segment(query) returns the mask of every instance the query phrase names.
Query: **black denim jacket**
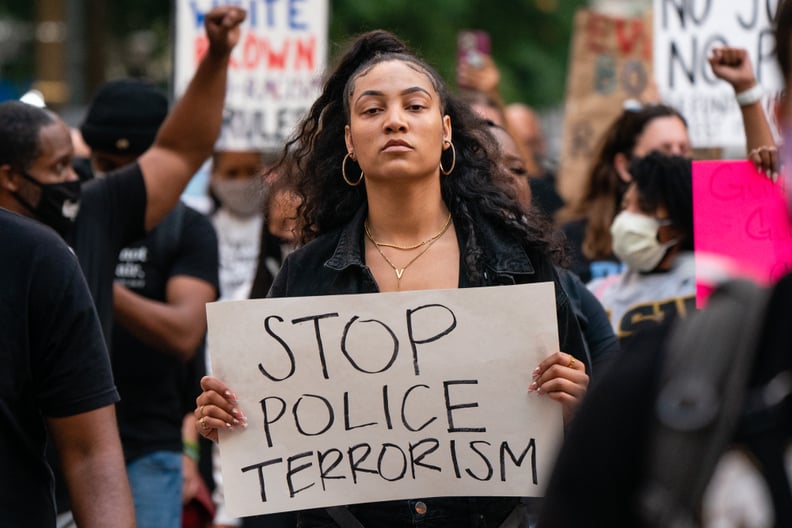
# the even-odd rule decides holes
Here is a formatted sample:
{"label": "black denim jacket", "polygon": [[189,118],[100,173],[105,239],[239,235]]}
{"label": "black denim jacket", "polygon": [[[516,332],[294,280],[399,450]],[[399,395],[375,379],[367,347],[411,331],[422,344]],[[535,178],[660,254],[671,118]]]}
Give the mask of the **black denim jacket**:
{"label": "black denim jacket", "polygon": [[[560,349],[585,363],[588,373],[591,369],[581,333],[566,293],[560,285],[557,272],[549,258],[521,243],[483,218],[476,223],[474,236],[466,236],[464,228],[456,231],[460,242],[460,287],[518,284],[552,281],[555,286]],[[376,293],[379,288],[363,257],[363,223],[368,210],[365,206],[342,228],[321,236],[293,253],[286,259],[269,293],[268,297],[297,297],[301,296]],[[516,497],[439,497],[352,505],[348,508],[366,528],[408,526],[442,526],[497,527],[521,501]],[[332,527],[337,525],[322,508],[298,513],[298,528]],[[485,264],[478,280],[472,278],[466,265],[466,254],[480,249]],[[421,502],[422,508],[414,507]]]}
{"label": "black denim jacket", "polygon": [[[480,219],[475,227],[475,237],[464,238],[464,230],[458,230],[461,250],[460,268],[460,286],[467,287],[531,283],[553,281],[555,285],[559,339],[560,349],[584,362],[590,373],[590,361],[586,354],[580,330],[564,288],[560,286],[558,274],[549,258],[529,248],[508,234],[498,229],[485,219]],[[363,206],[344,227],[321,236],[288,256],[269,293],[268,297],[294,297],[320,295],[375,293],[380,290],[373,276],[363,260],[363,223],[368,209]],[[480,280],[470,279],[465,262],[465,253],[474,250],[469,240],[477,240],[478,246],[484,256],[485,264]]]}

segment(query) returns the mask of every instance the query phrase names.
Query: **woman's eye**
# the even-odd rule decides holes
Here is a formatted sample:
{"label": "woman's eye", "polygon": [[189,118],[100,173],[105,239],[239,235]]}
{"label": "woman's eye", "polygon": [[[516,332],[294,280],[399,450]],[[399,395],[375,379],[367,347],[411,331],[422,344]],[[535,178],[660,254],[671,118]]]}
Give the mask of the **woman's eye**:
{"label": "woman's eye", "polygon": [[416,104],[418,103],[414,104],[408,105],[408,109],[412,111],[419,111],[423,109],[425,107],[421,104]]}
{"label": "woman's eye", "polygon": [[368,108],[363,111],[363,114],[376,114],[379,110],[379,108],[375,107],[370,107],[372,108]]}
{"label": "woman's eye", "polygon": [[527,174],[527,170],[523,167],[517,166],[513,167],[510,167],[509,170],[511,173],[517,176],[524,176]]}

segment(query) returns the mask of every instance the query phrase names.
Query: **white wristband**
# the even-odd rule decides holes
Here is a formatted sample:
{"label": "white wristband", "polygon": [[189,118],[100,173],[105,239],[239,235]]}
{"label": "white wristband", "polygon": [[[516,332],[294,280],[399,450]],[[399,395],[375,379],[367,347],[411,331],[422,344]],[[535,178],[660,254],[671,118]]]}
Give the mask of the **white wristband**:
{"label": "white wristband", "polygon": [[741,106],[748,106],[760,101],[763,95],[763,90],[761,85],[757,84],[752,87],[737,94],[736,93],[736,97],[737,103]]}

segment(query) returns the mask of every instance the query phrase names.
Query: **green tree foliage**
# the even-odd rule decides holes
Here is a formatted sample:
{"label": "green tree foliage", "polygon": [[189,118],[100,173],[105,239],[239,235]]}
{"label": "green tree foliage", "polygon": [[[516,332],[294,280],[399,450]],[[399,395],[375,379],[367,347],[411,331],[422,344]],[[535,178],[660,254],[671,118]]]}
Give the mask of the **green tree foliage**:
{"label": "green tree foliage", "polygon": [[[455,77],[456,35],[460,29],[481,29],[490,33],[494,58],[501,70],[502,78],[501,88],[505,101],[523,101],[539,107],[560,103],[564,96],[573,11],[588,3],[584,0],[330,0],[330,54],[334,55],[340,52],[352,37],[366,31],[379,28],[393,31],[423,55],[452,85]],[[112,17],[115,34],[120,34],[141,24],[161,28],[169,28],[170,3],[159,0],[115,0],[112,12],[126,15]]]}
{"label": "green tree foliage", "polygon": [[365,31],[380,28],[392,31],[404,39],[438,69],[452,85],[455,77],[456,47],[456,33],[463,29],[480,29],[490,33],[492,45],[492,54],[501,71],[501,90],[506,102],[521,101],[540,107],[561,103],[564,96],[572,22],[574,10],[587,4],[586,0],[421,0],[344,0],[332,3],[330,33],[331,53],[338,52],[351,37]]}
{"label": "green tree foliage", "polygon": [[[501,91],[506,102],[523,101],[538,107],[556,104],[563,100],[574,9],[587,5],[587,0],[331,0],[330,53],[336,55],[353,36],[368,30],[380,28],[395,32],[426,58],[453,86],[455,77],[456,35],[460,29],[479,29],[490,32],[493,56],[502,73]],[[88,24],[109,47],[118,46],[129,33],[145,29],[153,31],[157,36],[157,53],[170,54],[172,2],[160,0],[81,0],[84,9],[97,14]],[[31,0],[6,0],[0,8],[22,20],[34,19]]]}

